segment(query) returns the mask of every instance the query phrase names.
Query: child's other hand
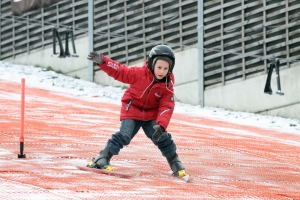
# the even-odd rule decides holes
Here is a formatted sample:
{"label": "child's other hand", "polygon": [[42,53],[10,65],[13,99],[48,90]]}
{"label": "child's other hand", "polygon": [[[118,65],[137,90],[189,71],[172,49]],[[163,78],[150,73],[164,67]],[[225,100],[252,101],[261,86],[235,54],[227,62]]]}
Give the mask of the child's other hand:
{"label": "child's other hand", "polygon": [[152,127],[156,130],[155,131],[153,135],[152,134],[152,139],[157,141],[158,140],[160,139],[162,134],[163,134],[164,130],[163,129],[160,125],[156,125]]}
{"label": "child's other hand", "polygon": [[92,61],[98,64],[101,64],[103,60],[103,55],[100,53],[98,53],[94,51],[92,52],[90,52],[90,53],[87,58],[87,59]]}

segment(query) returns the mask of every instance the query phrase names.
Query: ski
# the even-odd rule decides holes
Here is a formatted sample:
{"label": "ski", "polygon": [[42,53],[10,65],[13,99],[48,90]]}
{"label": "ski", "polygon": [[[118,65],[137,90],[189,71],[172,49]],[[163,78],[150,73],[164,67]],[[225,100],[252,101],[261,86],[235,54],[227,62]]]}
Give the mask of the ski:
{"label": "ski", "polygon": [[115,176],[122,178],[135,178],[139,176],[141,172],[141,171],[124,172],[119,172],[104,170],[102,169],[92,168],[84,166],[77,166],[77,168],[81,170],[94,172],[96,173],[108,175]]}
{"label": "ski", "polygon": [[191,182],[192,180],[192,176],[191,175],[187,175],[185,176],[178,179],[180,179],[185,181],[186,182]]}
{"label": "ski", "polygon": [[188,174],[182,177],[178,177],[173,175],[173,171],[169,171],[169,174],[177,178],[186,182],[191,182],[192,180],[192,176]]}

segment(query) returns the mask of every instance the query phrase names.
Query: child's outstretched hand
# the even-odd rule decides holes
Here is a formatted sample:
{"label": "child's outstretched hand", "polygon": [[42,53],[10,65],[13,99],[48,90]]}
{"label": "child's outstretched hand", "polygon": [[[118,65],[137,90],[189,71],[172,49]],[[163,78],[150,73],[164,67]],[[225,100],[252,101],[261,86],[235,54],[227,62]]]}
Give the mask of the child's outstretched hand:
{"label": "child's outstretched hand", "polygon": [[100,53],[98,53],[94,51],[92,52],[90,52],[87,58],[87,59],[92,61],[98,64],[101,64],[103,60],[103,55]]}
{"label": "child's outstretched hand", "polygon": [[152,134],[152,139],[156,140],[156,141],[160,139],[161,136],[164,132],[164,130],[160,125],[156,125],[152,127],[156,130],[155,131],[153,135]]}

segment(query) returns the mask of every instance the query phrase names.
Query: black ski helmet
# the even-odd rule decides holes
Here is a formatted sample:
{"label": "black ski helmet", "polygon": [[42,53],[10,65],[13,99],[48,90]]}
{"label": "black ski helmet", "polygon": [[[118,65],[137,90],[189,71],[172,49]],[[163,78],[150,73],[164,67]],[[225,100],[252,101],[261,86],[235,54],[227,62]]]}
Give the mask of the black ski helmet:
{"label": "black ski helmet", "polygon": [[175,55],[173,51],[169,46],[165,45],[158,45],[154,47],[153,47],[150,52],[148,58],[148,67],[153,73],[153,62],[156,56],[157,57],[167,57],[171,59],[172,63],[170,66],[169,72],[172,73],[175,63]]}

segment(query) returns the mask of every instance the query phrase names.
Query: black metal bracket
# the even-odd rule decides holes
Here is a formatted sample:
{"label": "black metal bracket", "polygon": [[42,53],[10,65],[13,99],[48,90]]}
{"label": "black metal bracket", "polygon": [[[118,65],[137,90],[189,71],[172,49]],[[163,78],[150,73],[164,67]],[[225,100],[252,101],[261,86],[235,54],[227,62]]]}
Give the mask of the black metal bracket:
{"label": "black metal bracket", "polygon": [[[67,27],[64,29],[62,29],[55,27],[52,28],[53,36],[53,52],[52,56],[55,57],[63,58],[68,57],[79,57],[76,52],[75,44],[74,40],[74,36],[73,32],[72,27]],[[73,49],[73,53],[72,55],[70,54],[68,42],[69,42],[69,36],[71,39]],[[62,44],[61,33],[65,33],[65,51]],[[57,38],[60,50],[60,52],[58,53],[56,53],[56,38]]]}
{"label": "black metal bracket", "polygon": [[[264,92],[265,94],[274,95],[274,94],[283,96],[285,94],[282,92],[281,91],[280,77],[279,72],[279,66],[280,64],[279,59],[270,59],[271,64],[270,65],[267,78],[265,87]],[[279,89],[275,92],[272,91],[271,84],[271,79],[272,73],[274,68],[275,68],[277,81],[277,89]]]}

